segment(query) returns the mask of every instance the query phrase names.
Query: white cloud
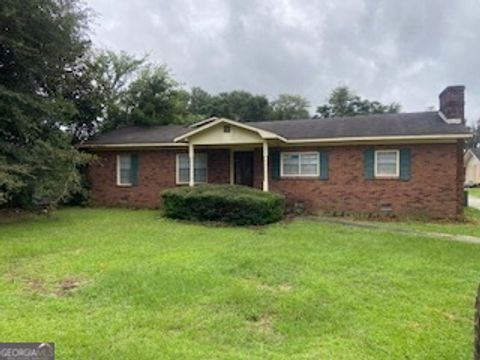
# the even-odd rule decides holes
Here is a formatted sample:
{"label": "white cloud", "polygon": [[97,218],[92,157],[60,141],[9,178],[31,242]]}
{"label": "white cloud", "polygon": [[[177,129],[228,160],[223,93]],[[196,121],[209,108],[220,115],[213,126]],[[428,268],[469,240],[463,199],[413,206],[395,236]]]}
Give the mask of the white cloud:
{"label": "white cloud", "polygon": [[133,2],[114,0],[89,0],[89,5],[99,14],[94,29],[94,41],[97,45],[140,55],[148,53],[153,61],[167,64],[176,78],[189,86],[200,86],[212,92],[236,89],[243,89],[272,96],[282,92],[297,93],[306,96],[314,106],[323,102],[332,88],[340,84],[349,85],[363,96],[384,101],[399,101],[406,111],[424,110],[429,106],[437,106],[437,94],[448,84],[465,84],[467,88],[467,116],[471,119],[480,117],[480,93],[479,70],[480,57],[478,25],[480,21],[480,3],[475,0],[462,0],[447,2],[443,0],[405,0],[401,1],[361,0],[241,0],[137,0]]}

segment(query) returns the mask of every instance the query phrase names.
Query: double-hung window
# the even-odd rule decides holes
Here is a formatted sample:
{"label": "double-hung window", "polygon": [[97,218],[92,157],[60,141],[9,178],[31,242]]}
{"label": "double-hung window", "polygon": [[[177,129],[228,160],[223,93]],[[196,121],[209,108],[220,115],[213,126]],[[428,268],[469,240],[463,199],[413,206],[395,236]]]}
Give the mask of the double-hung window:
{"label": "double-hung window", "polygon": [[[177,166],[176,164],[177,171],[176,182],[179,184],[184,184],[189,183],[190,171],[190,163],[188,154],[177,154]],[[200,154],[195,154],[194,163],[194,183],[207,183],[207,154],[198,153]]]}
{"label": "double-hung window", "polygon": [[136,185],[138,177],[138,156],[135,154],[118,154],[117,157],[117,185],[122,186],[129,186]]}
{"label": "double-hung window", "polygon": [[393,177],[391,178],[399,177],[399,150],[376,150],[375,153],[375,177]]}
{"label": "double-hung window", "polygon": [[281,155],[281,177],[312,177],[319,176],[319,152],[282,152]]}

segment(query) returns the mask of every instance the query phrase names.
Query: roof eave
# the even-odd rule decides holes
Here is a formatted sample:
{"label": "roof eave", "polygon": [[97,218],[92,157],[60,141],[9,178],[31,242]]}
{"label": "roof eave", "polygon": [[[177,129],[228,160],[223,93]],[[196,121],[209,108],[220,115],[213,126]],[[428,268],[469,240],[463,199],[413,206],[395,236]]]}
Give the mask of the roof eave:
{"label": "roof eave", "polygon": [[309,143],[332,142],[348,142],[371,141],[394,140],[439,140],[446,139],[444,140],[459,139],[467,139],[472,137],[472,134],[433,134],[429,135],[398,135],[372,136],[350,137],[326,138],[319,138],[297,139],[287,139],[286,142],[289,143]]}
{"label": "roof eave", "polygon": [[[287,144],[324,143],[339,143],[383,141],[411,141],[416,140],[420,141],[425,140],[444,140],[467,139],[473,137],[473,134],[442,134],[420,135],[369,136],[353,137],[321,138],[313,138],[287,139],[275,134],[266,132],[261,138],[265,140],[279,140]],[[172,142],[144,143],[115,143],[93,144],[82,144],[77,147],[87,149],[130,148],[175,147],[184,147],[188,146],[188,142],[181,141],[178,137]]]}
{"label": "roof eave", "polygon": [[94,144],[83,144],[78,147],[81,148],[94,149],[97,148],[127,148],[150,147],[184,147],[188,145],[185,143],[180,143],[165,142],[161,143],[116,143]]}

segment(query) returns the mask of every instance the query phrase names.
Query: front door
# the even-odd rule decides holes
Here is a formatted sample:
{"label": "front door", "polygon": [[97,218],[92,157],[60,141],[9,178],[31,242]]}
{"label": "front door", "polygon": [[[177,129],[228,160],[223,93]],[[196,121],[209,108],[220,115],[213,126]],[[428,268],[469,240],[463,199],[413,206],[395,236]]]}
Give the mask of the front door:
{"label": "front door", "polygon": [[240,185],[248,186],[253,187],[253,168],[254,170],[253,161],[253,151],[239,151],[234,153],[234,183]]}

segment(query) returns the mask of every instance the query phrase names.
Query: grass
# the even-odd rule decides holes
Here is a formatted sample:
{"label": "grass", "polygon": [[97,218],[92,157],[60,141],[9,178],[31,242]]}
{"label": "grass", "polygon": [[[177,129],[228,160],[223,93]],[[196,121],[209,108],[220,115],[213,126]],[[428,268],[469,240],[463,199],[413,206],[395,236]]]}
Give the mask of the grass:
{"label": "grass", "polygon": [[470,195],[476,197],[480,197],[480,188],[469,188],[468,191]]}
{"label": "grass", "polygon": [[0,338],[4,341],[55,341],[58,359],[328,359],[472,359],[473,305],[480,276],[480,245],[462,243],[401,234],[323,224],[304,220],[258,228],[212,227],[175,222],[161,218],[153,211],[72,208],[59,211],[47,218],[34,219],[0,226],[0,317]]}
{"label": "grass", "polygon": [[478,237],[480,238],[480,210],[470,207],[465,209],[464,216],[465,214],[465,222],[447,221],[426,222],[418,221],[397,221],[382,223],[380,223],[382,227],[394,229],[401,229],[443,233],[457,235],[464,235]]}

